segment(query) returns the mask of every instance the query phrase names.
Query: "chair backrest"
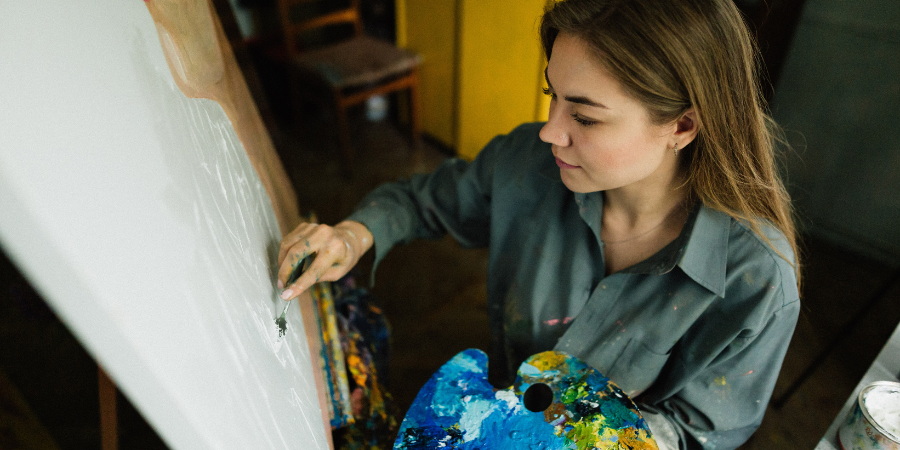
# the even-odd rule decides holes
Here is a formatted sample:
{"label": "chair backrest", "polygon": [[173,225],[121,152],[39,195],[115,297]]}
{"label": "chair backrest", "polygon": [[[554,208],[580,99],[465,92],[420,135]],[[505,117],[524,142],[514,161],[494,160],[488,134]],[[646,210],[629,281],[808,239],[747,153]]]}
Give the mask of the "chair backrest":
{"label": "chair backrest", "polygon": [[319,3],[324,4],[335,3],[331,0],[278,0],[278,4],[284,33],[286,49],[289,54],[295,54],[300,50],[297,44],[299,36],[319,28],[343,24],[353,25],[354,35],[363,35],[363,26],[359,10],[359,0],[349,0],[349,7],[330,11],[321,15],[300,20],[296,22],[292,19],[292,9],[297,5],[302,4]]}

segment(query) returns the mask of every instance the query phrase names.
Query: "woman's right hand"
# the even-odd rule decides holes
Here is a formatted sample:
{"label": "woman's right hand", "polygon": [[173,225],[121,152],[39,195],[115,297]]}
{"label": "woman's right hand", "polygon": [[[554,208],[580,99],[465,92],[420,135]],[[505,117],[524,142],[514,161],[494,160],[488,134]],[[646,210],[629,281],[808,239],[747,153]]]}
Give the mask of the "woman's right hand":
{"label": "woman's right hand", "polygon": [[[281,296],[284,300],[290,300],[298,296],[318,281],[337,281],[347,273],[373,244],[373,236],[363,224],[353,221],[345,221],[333,226],[311,223],[302,223],[293,231],[282,239],[278,259],[279,268],[278,277],[278,287],[284,289]],[[305,272],[290,285],[286,286],[289,276],[300,262],[312,253],[316,253],[315,259]]]}

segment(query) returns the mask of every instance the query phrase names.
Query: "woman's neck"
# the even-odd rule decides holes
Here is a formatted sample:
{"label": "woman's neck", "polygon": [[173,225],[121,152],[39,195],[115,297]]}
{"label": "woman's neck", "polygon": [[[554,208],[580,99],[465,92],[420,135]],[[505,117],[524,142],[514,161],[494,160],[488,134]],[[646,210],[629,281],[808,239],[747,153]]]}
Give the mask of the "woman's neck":
{"label": "woman's neck", "polygon": [[615,223],[617,231],[639,231],[658,224],[670,216],[676,208],[681,208],[688,196],[688,189],[684,184],[684,177],[676,174],[663,180],[653,179],[643,179],[641,185],[630,185],[604,192],[603,215],[604,225],[609,220]]}
{"label": "woman's neck", "polygon": [[640,262],[651,256],[671,242],[680,234],[689,214],[689,209],[685,203],[688,198],[688,189],[680,178],[653,189],[649,186],[644,186],[640,189],[617,189],[604,192],[604,199],[601,232],[601,238],[605,245],[604,255],[606,274],[610,275]]}

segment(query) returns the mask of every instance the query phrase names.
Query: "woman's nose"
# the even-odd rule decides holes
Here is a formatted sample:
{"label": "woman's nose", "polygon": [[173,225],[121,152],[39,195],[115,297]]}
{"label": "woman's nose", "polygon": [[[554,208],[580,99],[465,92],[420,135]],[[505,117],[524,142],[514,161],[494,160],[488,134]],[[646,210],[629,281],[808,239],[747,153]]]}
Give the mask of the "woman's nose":
{"label": "woman's nose", "polygon": [[554,108],[551,107],[548,121],[544,125],[540,131],[539,136],[542,141],[558,146],[565,147],[569,145],[570,143],[569,137],[565,130],[565,127],[561,126],[561,121],[558,115],[554,115]]}

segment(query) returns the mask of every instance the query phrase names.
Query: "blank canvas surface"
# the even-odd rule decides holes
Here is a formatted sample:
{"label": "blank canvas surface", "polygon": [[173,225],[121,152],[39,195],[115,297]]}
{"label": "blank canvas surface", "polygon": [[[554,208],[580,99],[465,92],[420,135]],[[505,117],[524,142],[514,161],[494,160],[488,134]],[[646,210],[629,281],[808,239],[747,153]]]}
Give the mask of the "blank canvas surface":
{"label": "blank canvas surface", "polygon": [[171,447],[180,449],[327,448],[304,331],[296,304],[288,312],[288,335],[279,343],[274,320],[284,305],[274,290],[275,260],[280,235],[271,204],[223,109],[213,101],[186,98],[175,84],[164,57],[154,23],[142,0],[96,0],[88,2],[46,0],[0,3],[0,243],[64,321]]}

